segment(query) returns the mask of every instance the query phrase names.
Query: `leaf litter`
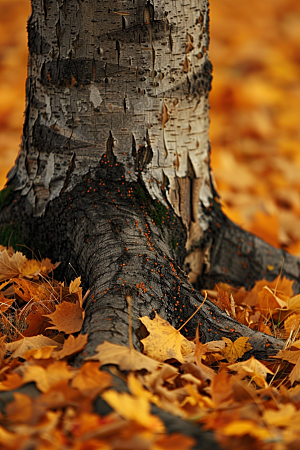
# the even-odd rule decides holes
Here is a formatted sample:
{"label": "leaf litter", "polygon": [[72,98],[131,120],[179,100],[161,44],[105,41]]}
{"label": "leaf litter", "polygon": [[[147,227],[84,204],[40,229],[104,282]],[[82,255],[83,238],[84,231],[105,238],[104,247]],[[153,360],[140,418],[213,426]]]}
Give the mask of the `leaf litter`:
{"label": "leaf litter", "polygon": [[[1,275],[0,293],[2,302],[0,340],[0,391],[14,391],[13,398],[5,407],[5,419],[0,419],[0,444],[3,449],[21,449],[25,439],[36,449],[76,448],[86,450],[91,448],[116,449],[123,445],[127,448],[164,449],[173,448],[190,449],[196,444],[192,438],[181,434],[169,435],[161,419],[151,412],[151,404],[213,432],[217,440],[223,448],[249,448],[254,445],[267,450],[291,450],[295,442],[300,442],[300,432],[295,423],[300,417],[300,331],[299,296],[293,296],[291,281],[279,277],[272,282],[260,279],[249,293],[220,283],[213,291],[205,292],[204,303],[207,296],[229,315],[255,330],[265,330],[286,342],[284,347],[271,361],[259,361],[245,356],[251,348],[247,337],[240,337],[234,341],[227,338],[202,344],[199,339],[201,325],[197,326],[196,334],[187,339],[156,313],[153,320],[146,316],[139,318],[149,333],[142,341],[143,353],[136,351],[129,338],[129,347],[106,342],[99,345],[93,356],[87,358],[80,368],[71,366],[74,355],[83,352],[89,336],[79,334],[84,316],[82,305],[87,295],[83,296],[80,276],[66,286],[47,276],[47,271],[33,272],[28,276],[21,269],[10,278],[11,269]],[[99,368],[110,364],[120,367],[114,373],[126,381],[130,392],[118,392],[114,387],[111,375]],[[111,407],[111,411],[102,416],[94,412],[94,400],[100,396]],[[40,394],[33,397],[26,393],[26,386],[33,382]],[[132,306],[132,298],[126,297],[130,313]],[[13,250],[1,259],[13,258]],[[29,264],[31,268],[40,267],[38,262]],[[54,267],[49,260],[48,269]]]}

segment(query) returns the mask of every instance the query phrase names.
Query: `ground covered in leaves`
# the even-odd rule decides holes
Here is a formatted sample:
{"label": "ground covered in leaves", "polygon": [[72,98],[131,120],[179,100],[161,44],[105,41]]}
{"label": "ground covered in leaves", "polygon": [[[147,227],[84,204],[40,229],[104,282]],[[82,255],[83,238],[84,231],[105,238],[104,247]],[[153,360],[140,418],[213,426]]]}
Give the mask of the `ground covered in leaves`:
{"label": "ground covered in leaves", "polygon": [[[167,450],[171,448],[192,449],[195,443],[192,437],[181,434],[168,434],[161,419],[150,411],[152,404],[191,423],[201,425],[204,430],[213,430],[216,439],[224,449],[252,449],[254,444],[263,450],[293,450],[300,446],[300,432],[298,424],[300,417],[300,295],[293,296],[292,281],[279,277],[271,283],[262,280],[249,292],[220,285],[213,291],[205,292],[205,299],[198,309],[204,308],[207,296],[230,316],[253,329],[274,335],[285,341],[284,349],[268,361],[260,361],[246,355],[251,348],[247,337],[240,337],[234,342],[227,338],[203,344],[199,341],[200,325],[195,335],[187,339],[157,314],[153,320],[146,316],[140,318],[145,337],[141,341],[143,353],[136,352],[129,337],[129,348],[106,342],[97,347],[95,355],[86,359],[80,368],[73,364],[76,353],[83,352],[89,336],[79,334],[84,317],[84,303],[90,292],[83,293],[79,276],[67,286],[54,280],[53,273],[56,266],[47,259],[40,261],[28,259],[20,252],[0,247],[0,445],[3,450],[48,449],[108,450],[129,449]],[[115,386],[116,377],[127,384],[129,391],[120,392]],[[105,414],[95,411],[95,401],[100,399],[106,406]],[[113,376],[99,368],[110,365]],[[131,298],[127,296],[128,307],[131,314]]]}
{"label": "ground covered in leaves", "polygon": [[[211,109],[210,113],[211,121],[212,163],[214,175],[227,214],[235,221],[274,245],[286,247],[292,253],[300,255],[300,177],[299,128],[300,106],[300,69],[299,58],[300,36],[300,2],[296,0],[274,0],[270,2],[233,0],[210,0],[211,31],[210,56],[214,68],[212,91],[210,95]],[[0,0],[0,162],[0,188],[4,185],[6,174],[13,164],[19,147],[25,106],[25,84],[27,55],[25,22],[30,13],[30,0]]]}

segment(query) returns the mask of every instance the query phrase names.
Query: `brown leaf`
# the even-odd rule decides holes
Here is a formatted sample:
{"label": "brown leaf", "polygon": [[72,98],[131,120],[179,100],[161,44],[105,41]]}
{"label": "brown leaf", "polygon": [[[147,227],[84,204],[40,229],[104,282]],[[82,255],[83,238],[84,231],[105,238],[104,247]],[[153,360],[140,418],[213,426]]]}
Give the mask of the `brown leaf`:
{"label": "brown leaf", "polygon": [[38,349],[47,346],[54,346],[59,347],[58,343],[42,335],[30,337],[25,337],[19,340],[6,344],[6,350],[12,353],[12,357],[15,358],[20,357],[24,357],[24,353],[29,350],[34,349]]}
{"label": "brown leaf", "polygon": [[39,334],[44,334],[45,331],[50,324],[49,320],[44,316],[44,312],[43,310],[38,304],[34,304],[31,308],[30,312],[26,318],[26,322],[29,326],[24,330],[23,335],[25,337],[35,336]]}
{"label": "brown leaf", "polygon": [[62,331],[68,334],[74,333],[80,331],[83,323],[85,312],[78,302],[75,303],[63,302],[61,304],[57,305],[54,313],[44,316],[49,318],[54,326],[48,328],[50,329],[57,329],[58,331]]}
{"label": "brown leaf", "polygon": [[101,363],[101,365],[111,364],[115,364],[119,366],[121,370],[131,370],[133,371],[145,369],[151,372],[155,371],[161,364],[154,360],[133,349],[123,346],[111,343],[106,341],[96,347],[96,354],[91,357],[85,359],[92,360],[99,360]]}
{"label": "brown leaf", "polygon": [[88,338],[88,334],[83,335],[81,334],[76,337],[72,335],[69,336],[64,342],[62,350],[55,352],[54,356],[58,359],[62,359],[68,356],[74,355],[75,354],[81,351],[85,346],[87,342]]}
{"label": "brown leaf", "polygon": [[226,358],[229,363],[232,363],[243,356],[246,352],[252,349],[252,346],[247,342],[249,338],[247,337],[240,337],[234,342],[233,343],[230,339],[223,337],[221,338],[226,342],[226,346],[221,352],[222,355]]}

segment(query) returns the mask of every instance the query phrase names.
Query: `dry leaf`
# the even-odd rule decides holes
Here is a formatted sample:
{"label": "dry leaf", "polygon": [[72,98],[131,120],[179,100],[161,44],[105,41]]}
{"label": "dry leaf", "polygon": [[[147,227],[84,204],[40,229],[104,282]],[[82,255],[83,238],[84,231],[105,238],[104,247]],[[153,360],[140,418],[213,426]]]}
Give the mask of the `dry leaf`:
{"label": "dry leaf", "polygon": [[223,337],[221,338],[226,342],[226,346],[221,352],[222,355],[226,358],[229,363],[232,363],[243,356],[246,352],[252,349],[252,346],[247,342],[249,338],[247,337],[239,337],[236,341],[232,342],[230,339]]}
{"label": "dry leaf", "polygon": [[201,371],[204,380],[209,379],[207,380],[212,380],[213,378],[216,374],[214,370],[209,367],[205,366],[202,362],[202,358],[204,354],[208,351],[207,346],[208,348],[208,344],[202,344],[199,340],[199,325],[196,330],[196,338],[195,340],[196,342],[195,357],[197,365]]}
{"label": "dry leaf", "polygon": [[71,281],[69,286],[69,290],[70,294],[76,293],[80,291],[82,288],[80,287],[81,281],[81,276],[77,278],[76,279]]}
{"label": "dry leaf", "polygon": [[246,361],[239,362],[228,366],[228,369],[235,371],[237,371],[241,379],[247,376],[251,377],[251,378],[258,386],[263,387],[267,387],[268,385],[266,379],[267,374],[273,374],[273,372],[269,370],[266,366],[252,356],[251,358]]}
{"label": "dry leaf", "polygon": [[38,389],[43,392],[47,392],[56,384],[64,380],[70,380],[74,375],[74,370],[72,372],[65,361],[57,361],[57,362],[50,364],[45,368],[39,365],[28,365],[24,367],[23,382],[26,383],[32,381],[36,383]]}
{"label": "dry leaf", "polygon": [[23,358],[25,353],[29,350],[35,349],[39,349],[46,346],[54,346],[59,347],[60,345],[56,342],[51,339],[46,337],[42,335],[30,337],[25,337],[11,343],[6,343],[6,350],[12,353],[12,357],[15,358],[19,357]]}
{"label": "dry leaf", "polygon": [[68,334],[74,333],[80,331],[83,323],[85,312],[78,302],[74,303],[64,302],[56,306],[56,309],[54,313],[44,316],[51,320],[53,326],[47,328],[50,329],[57,329],[58,331],[62,331]]}
{"label": "dry leaf", "polygon": [[155,317],[152,321],[147,315],[139,319],[146,327],[150,335],[143,339],[141,341],[144,347],[144,353],[159,361],[163,361],[174,358],[183,364],[185,356],[194,351],[196,345],[192,342],[187,340],[184,336],[156,313]]}
{"label": "dry leaf", "polygon": [[73,379],[71,385],[73,388],[77,388],[84,396],[90,395],[95,396],[97,395],[112,384],[111,376],[107,373],[99,370],[99,362],[92,362],[90,361],[85,363],[81,366],[80,370],[77,375]]}
{"label": "dry leaf", "polygon": [[71,335],[64,341],[63,348],[59,351],[55,352],[54,356],[58,359],[62,359],[68,356],[74,355],[84,349],[88,339],[88,334],[83,335],[81,334],[76,337],[72,335]]}
{"label": "dry leaf", "polygon": [[3,281],[9,278],[13,278],[19,276],[25,264],[26,264],[27,258],[20,252],[13,253],[12,255],[5,249],[0,252],[0,281]]}
{"label": "dry leaf", "polygon": [[24,353],[23,357],[25,360],[29,360],[31,358],[38,360],[39,359],[49,359],[53,357],[53,351],[56,347],[57,349],[57,345],[53,346],[47,346],[37,349],[33,349],[29,350]]}
{"label": "dry leaf", "polygon": [[239,436],[250,435],[261,440],[269,439],[271,435],[267,428],[259,426],[250,420],[236,420],[231,422],[225,426],[220,430],[224,435],[231,436]]}
{"label": "dry leaf", "polygon": [[106,341],[96,347],[96,354],[91,357],[85,358],[91,360],[99,360],[101,363],[101,365],[111,364],[115,364],[119,366],[121,370],[131,370],[133,371],[145,369],[151,372],[155,371],[161,364],[154,360],[133,349],[123,346],[111,343]]}
{"label": "dry leaf", "polygon": [[108,390],[101,395],[107,403],[119,414],[124,418],[128,420],[133,420],[135,421],[147,429],[153,431],[160,433],[164,432],[165,428],[161,420],[157,416],[150,414],[150,403],[143,397],[135,397],[125,392],[120,393],[114,390]]}
{"label": "dry leaf", "polygon": [[258,294],[259,298],[259,302],[256,306],[257,309],[262,312],[263,316],[266,317],[271,316],[280,309],[286,309],[287,307],[287,303],[286,301],[281,299],[273,293],[273,292],[269,287],[265,286],[264,287]]}

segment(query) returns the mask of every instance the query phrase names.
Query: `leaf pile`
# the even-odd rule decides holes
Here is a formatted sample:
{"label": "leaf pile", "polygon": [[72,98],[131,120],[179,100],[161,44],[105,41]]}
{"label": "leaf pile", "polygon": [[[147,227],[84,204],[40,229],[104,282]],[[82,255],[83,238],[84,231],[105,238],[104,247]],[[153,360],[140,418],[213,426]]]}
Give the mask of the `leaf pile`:
{"label": "leaf pile", "polygon": [[[217,440],[226,449],[238,448],[249,449],[255,445],[264,450],[292,450],[300,438],[300,431],[296,424],[300,416],[299,388],[300,382],[299,296],[292,296],[291,284],[284,278],[268,284],[264,281],[258,282],[251,292],[235,291],[226,286],[218,286],[216,291],[208,293],[218,305],[229,314],[252,328],[268,330],[278,336],[288,336],[285,347],[270,361],[259,361],[252,357],[243,361],[244,354],[252,348],[245,336],[233,341],[227,338],[202,344],[199,339],[199,328],[194,338],[188,340],[157,314],[152,321],[147,317],[140,317],[149,334],[142,341],[144,355],[132,348],[105,342],[97,347],[95,355],[86,360],[80,368],[72,367],[71,363],[75,355],[83,351],[89,336],[78,334],[85,314],[82,307],[87,294],[83,298],[80,277],[67,287],[48,276],[55,266],[50,262],[27,260],[23,255],[1,248],[0,261],[7,261],[1,267],[0,278],[4,280],[0,286],[1,300],[0,371],[0,398],[3,402],[0,417],[0,446],[4,449],[23,449],[25,445],[40,450],[48,449],[75,448],[80,450],[101,449],[116,450],[120,448],[162,450],[172,448],[193,449],[194,439],[180,434],[169,435],[159,417],[151,413],[151,404],[156,404],[161,409],[213,431]],[[114,388],[111,374],[98,369],[106,364],[118,366],[121,373],[115,368],[112,372],[126,382],[130,392],[120,392]],[[95,408],[95,400],[100,397],[108,406],[102,416]],[[2,397],[6,391],[12,393],[10,398]],[[32,382],[36,389],[32,395]]]}

